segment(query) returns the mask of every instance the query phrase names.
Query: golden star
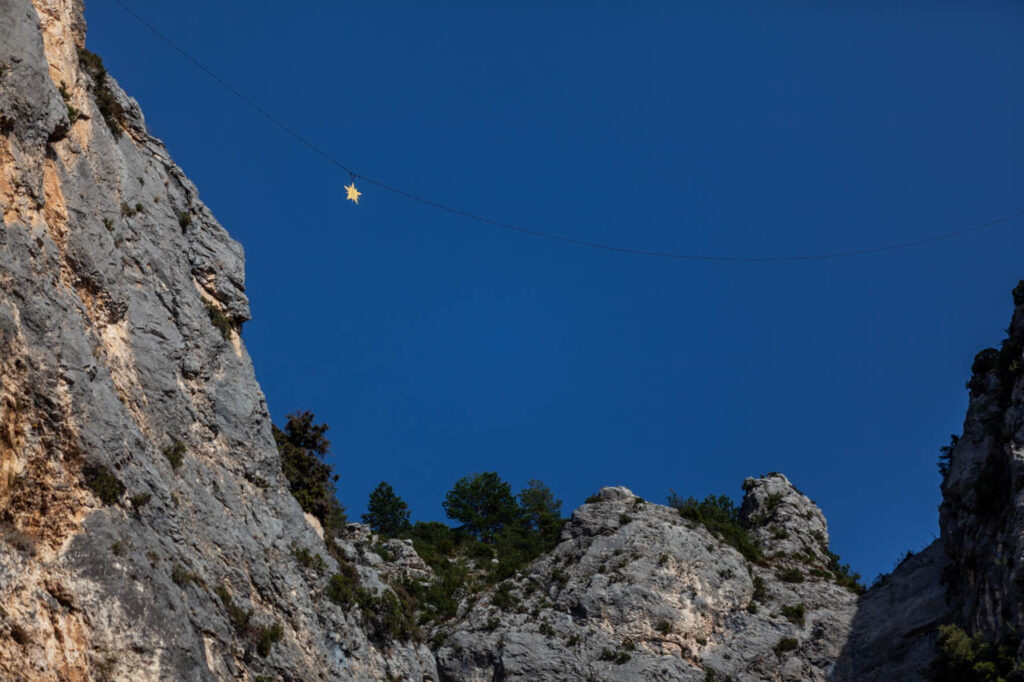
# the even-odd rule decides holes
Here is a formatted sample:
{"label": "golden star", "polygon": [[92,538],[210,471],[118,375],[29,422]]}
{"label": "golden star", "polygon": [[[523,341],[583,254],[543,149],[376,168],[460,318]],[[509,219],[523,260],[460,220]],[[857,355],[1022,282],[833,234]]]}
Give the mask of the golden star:
{"label": "golden star", "polygon": [[352,184],[345,186],[347,193],[347,200],[350,200],[357,204],[359,203],[359,196],[361,196],[361,192],[356,189],[353,182]]}

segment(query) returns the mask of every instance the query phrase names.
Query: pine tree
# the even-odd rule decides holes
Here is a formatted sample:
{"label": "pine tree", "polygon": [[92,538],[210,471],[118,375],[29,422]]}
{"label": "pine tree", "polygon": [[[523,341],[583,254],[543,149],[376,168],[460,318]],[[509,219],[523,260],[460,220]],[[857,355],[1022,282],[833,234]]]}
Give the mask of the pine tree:
{"label": "pine tree", "polygon": [[386,482],[381,482],[370,494],[366,513],[362,515],[362,521],[371,527],[373,531],[389,537],[396,537],[404,534],[410,529],[410,512],[405,501],[396,495],[391,485]]}
{"label": "pine tree", "polygon": [[290,414],[284,430],[273,425],[273,433],[281,459],[282,469],[289,482],[290,489],[303,511],[311,514],[319,520],[328,538],[336,536],[346,524],[344,508],[337,499],[335,486],[338,476],[333,474],[330,465],[323,461],[329,452],[330,444],[324,435],[329,427],[325,424],[314,424],[314,414],[308,411]]}

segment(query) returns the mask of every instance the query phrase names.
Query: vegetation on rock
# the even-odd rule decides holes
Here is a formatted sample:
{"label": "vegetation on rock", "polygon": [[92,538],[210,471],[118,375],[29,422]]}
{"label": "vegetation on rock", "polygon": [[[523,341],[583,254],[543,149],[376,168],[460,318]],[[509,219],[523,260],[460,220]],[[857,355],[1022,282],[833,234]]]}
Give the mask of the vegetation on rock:
{"label": "vegetation on rock", "polygon": [[386,482],[381,482],[370,494],[366,513],[362,515],[362,522],[368,525],[375,532],[388,537],[398,537],[407,533],[411,526],[410,521],[410,513],[407,503],[397,495],[391,485]]}
{"label": "vegetation on rock", "polygon": [[716,537],[737,549],[747,560],[755,562],[761,559],[761,551],[754,539],[750,537],[740,518],[739,511],[729,497],[722,495],[709,495],[701,502],[691,496],[683,500],[673,490],[668,498],[668,505],[677,509],[684,518],[701,524]]}
{"label": "vegetation on rock", "polygon": [[333,539],[343,530],[347,520],[344,510],[336,495],[335,483],[339,477],[332,473],[331,466],[323,460],[330,450],[330,441],[323,436],[330,426],[324,424],[315,424],[313,413],[306,411],[288,415],[288,420],[283,430],[273,425],[273,433],[281,459],[282,470],[289,483],[289,489],[303,510],[317,518],[323,527],[325,539],[330,549]]}

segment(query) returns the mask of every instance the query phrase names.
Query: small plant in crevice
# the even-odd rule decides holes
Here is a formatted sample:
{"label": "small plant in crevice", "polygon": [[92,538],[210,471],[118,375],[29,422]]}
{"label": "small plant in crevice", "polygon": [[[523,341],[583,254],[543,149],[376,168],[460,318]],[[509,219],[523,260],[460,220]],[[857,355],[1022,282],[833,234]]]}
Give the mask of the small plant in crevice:
{"label": "small plant in crevice", "polygon": [[781,611],[781,615],[786,618],[790,622],[801,626],[805,624],[805,612],[806,608],[804,604],[802,603],[795,605],[787,605],[782,607]]}
{"label": "small plant in crevice", "polygon": [[152,493],[141,493],[131,496],[129,499],[133,509],[138,513],[144,506],[149,503],[152,498]]}
{"label": "small plant in crevice", "polygon": [[799,643],[797,639],[789,637],[782,637],[773,648],[773,650],[780,659],[785,652],[796,650],[799,646]]}
{"label": "small plant in crevice", "polygon": [[268,626],[259,626],[254,633],[257,653],[263,657],[267,657],[270,653],[273,644],[281,640],[284,632],[280,624],[276,622]]}
{"label": "small plant in crevice", "polygon": [[163,450],[163,454],[170,464],[173,470],[177,471],[182,465],[186,448],[182,442],[176,440],[170,445],[166,446]]}
{"label": "small plant in crevice", "polygon": [[327,567],[325,560],[320,555],[315,553],[304,547],[299,546],[293,542],[290,549],[291,553],[296,560],[298,564],[304,568],[313,570],[319,574],[323,573]]}
{"label": "small plant in crevice", "polygon": [[204,301],[210,321],[213,325],[220,333],[225,340],[230,340],[232,329],[232,322],[219,307],[208,301]]}
{"label": "small plant in crevice", "polygon": [[252,642],[260,656],[265,657],[269,655],[273,644],[282,639],[284,632],[282,626],[276,622],[269,625],[257,626],[252,623],[253,611],[240,606],[236,603],[227,587],[219,584],[214,591],[224,607],[230,624],[238,636]]}
{"label": "small plant in crevice", "polygon": [[183,567],[179,564],[174,564],[171,574],[171,578],[174,583],[180,587],[184,588],[194,582],[198,582],[196,575]]}
{"label": "small plant in crevice", "polygon": [[804,575],[797,567],[788,567],[776,571],[776,577],[783,582],[794,583],[799,583],[804,581]]}
{"label": "small plant in crevice", "polygon": [[70,104],[71,96],[66,87],[65,83],[62,81],[58,87],[58,90],[65,104],[67,111],[70,123],[74,123],[80,115],[76,108]]}

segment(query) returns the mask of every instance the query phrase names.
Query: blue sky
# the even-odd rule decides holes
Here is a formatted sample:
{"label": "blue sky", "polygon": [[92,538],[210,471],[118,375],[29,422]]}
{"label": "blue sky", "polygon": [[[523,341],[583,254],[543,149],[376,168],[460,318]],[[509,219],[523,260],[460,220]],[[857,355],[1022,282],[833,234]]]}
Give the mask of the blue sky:
{"label": "blue sky", "polygon": [[[359,207],[344,201],[348,178],[240,103],[107,0],[88,6],[89,46],[144,108],[147,120],[245,251],[253,316],[243,333],[275,420],[305,408],[329,424],[342,501],[357,518],[376,483],[389,480],[420,520],[444,518],[440,502],[457,477],[494,469],[518,488],[539,477],[572,509],[602,485],[623,484],[650,500],[724,492],[738,498],[743,477],[782,470],[825,510],[835,550],[869,579],[937,534],[937,451],[961,426],[973,353],[1000,340],[1012,309],[1010,290],[1023,275],[1024,219],[917,249],[846,259],[789,263],[677,262],[595,251],[518,235],[453,216],[364,185]],[[133,8],[214,71],[326,151],[361,174],[462,209],[564,236],[647,249],[716,254],[801,254],[871,247],[959,229],[1024,208],[1024,6],[1012,2],[676,3],[316,2],[297,5],[133,2]]]}

